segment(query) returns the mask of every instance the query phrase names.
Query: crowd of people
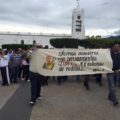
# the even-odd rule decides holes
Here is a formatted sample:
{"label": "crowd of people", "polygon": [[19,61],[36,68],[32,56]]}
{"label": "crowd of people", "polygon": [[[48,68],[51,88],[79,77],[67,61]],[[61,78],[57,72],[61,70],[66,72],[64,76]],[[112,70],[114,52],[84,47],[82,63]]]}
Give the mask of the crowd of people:
{"label": "crowd of people", "polygon": [[[41,93],[41,86],[48,85],[48,79],[51,77],[47,76],[44,76],[32,71],[31,71],[30,67],[32,67],[30,63],[31,61],[32,63],[32,59],[34,56],[34,54],[38,48],[41,48],[48,49],[48,46],[43,47],[42,45],[38,45],[40,46],[35,46],[30,49],[22,49],[20,48],[12,50],[12,49],[9,50],[5,49],[1,49],[0,52],[0,66],[2,81],[2,85],[4,86],[8,85],[8,86],[12,83],[16,83],[21,80],[30,81],[31,85],[31,98],[29,103],[32,105],[35,105],[37,99],[41,99],[42,98]],[[115,106],[119,104],[116,94],[116,87],[119,86],[120,86],[120,71],[119,73],[120,67],[120,45],[118,44],[116,44],[112,46],[110,50],[111,54],[111,57],[113,61],[113,69],[112,67],[113,73],[107,73],[108,85],[109,91],[108,98],[113,104]],[[84,78],[84,87],[88,90],[90,90],[90,76],[92,75],[85,75]],[[58,85],[60,85],[67,80],[68,77],[66,76],[59,76],[58,75],[57,80]],[[102,74],[97,74],[93,76],[96,78],[96,82],[101,86],[103,85],[102,82]],[[75,78],[79,81],[81,78],[81,76],[79,75]],[[54,79],[54,75],[52,78]]]}
{"label": "crowd of people", "polygon": [[27,58],[27,53],[26,55],[27,50],[24,50],[20,48],[19,49],[11,50],[13,49],[9,50],[5,50],[7,49],[0,50],[0,65],[2,80],[2,84],[3,86],[8,85],[10,85],[12,83],[17,83],[19,79],[29,80],[29,62]]}

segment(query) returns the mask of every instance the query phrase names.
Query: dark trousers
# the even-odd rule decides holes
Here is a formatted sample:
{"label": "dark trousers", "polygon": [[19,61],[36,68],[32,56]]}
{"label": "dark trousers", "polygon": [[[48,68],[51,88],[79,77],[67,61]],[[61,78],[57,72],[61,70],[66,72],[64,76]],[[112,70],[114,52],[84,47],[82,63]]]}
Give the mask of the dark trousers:
{"label": "dark trousers", "polygon": [[62,82],[63,81],[64,83],[67,79],[67,76],[58,76],[57,78],[57,82],[59,86]]}
{"label": "dark trousers", "polygon": [[12,82],[17,82],[18,78],[19,71],[19,67],[17,66],[13,67],[11,67],[11,76],[10,77]]}
{"label": "dark trousers", "polygon": [[26,81],[27,80],[29,79],[29,65],[23,65],[22,70],[23,68],[23,79],[24,77]]}
{"label": "dark trousers", "polygon": [[22,66],[19,66],[19,73],[18,77],[21,79],[22,72],[23,70]]}
{"label": "dark trousers", "polygon": [[117,82],[115,78],[114,80],[114,73],[108,73],[107,76],[108,81],[108,85],[109,91],[108,98],[112,100],[113,103],[118,101],[116,95],[116,88],[115,83]]}
{"label": "dark trousers", "polygon": [[42,86],[44,86],[48,85],[48,79],[51,77],[47,76],[44,76],[44,79],[42,81]]}
{"label": "dark trousers", "polygon": [[30,71],[30,75],[31,87],[31,101],[36,102],[36,99],[41,96],[41,84],[43,78],[45,78],[37,73],[31,72]]}
{"label": "dark trousers", "polygon": [[101,87],[102,83],[102,74],[98,74],[94,75],[96,76],[96,81]]}
{"label": "dark trousers", "polygon": [[77,77],[77,81],[80,81],[80,75],[75,76]]}
{"label": "dark trousers", "polygon": [[9,73],[8,67],[6,66],[7,67],[2,67],[0,68],[1,70],[2,81],[2,85],[9,85],[10,84]]}
{"label": "dark trousers", "polygon": [[89,85],[90,75],[85,75],[84,85],[87,90],[91,89],[90,88]]}
{"label": "dark trousers", "polygon": [[62,81],[62,76],[58,76],[57,79],[58,86],[59,85],[61,85]]}

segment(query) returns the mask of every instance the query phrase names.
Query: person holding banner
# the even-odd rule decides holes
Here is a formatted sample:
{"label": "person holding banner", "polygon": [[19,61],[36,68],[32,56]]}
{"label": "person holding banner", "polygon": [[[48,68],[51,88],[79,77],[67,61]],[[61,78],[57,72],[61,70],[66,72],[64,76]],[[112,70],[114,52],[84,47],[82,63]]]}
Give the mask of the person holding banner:
{"label": "person holding banner", "polygon": [[[120,87],[120,71],[119,69],[118,77],[115,78],[118,78],[118,82],[117,86]],[[119,62],[120,60],[120,44],[119,46]]]}
{"label": "person holding banner", "polygon": [[113,63],[113,69],[112,67],[113,73],[107,73],[108,82],[109,92],[108,96],[108,100],[110,100],[113,104],[115,106],[119,104],[116,96],[116,84],[117,84],[119,77],[118,79],[119,68],[120,70],[120,65],[119,56],[120,58],[119,53],[119,44],[116,44],[112,47],[111,52],[111,56]]}
{"label": "person holding banner", "polygon": [[40,99],[42,98],[41,93],[41,87],[42,81],[44,78],[45,77],[41,75],[36,72],[35,64],[35,60],[34,62],[35,59],[32,59],[36,56],[34,56],[36,51],[37,51],[38,48],[42,48],[42,46],[34,46],[34,48],[32,52],[32,55],[30,57],[30,76],[31,90],[31,99],[29,103],[31,105],[35,105],[37,99],[41,100]]}

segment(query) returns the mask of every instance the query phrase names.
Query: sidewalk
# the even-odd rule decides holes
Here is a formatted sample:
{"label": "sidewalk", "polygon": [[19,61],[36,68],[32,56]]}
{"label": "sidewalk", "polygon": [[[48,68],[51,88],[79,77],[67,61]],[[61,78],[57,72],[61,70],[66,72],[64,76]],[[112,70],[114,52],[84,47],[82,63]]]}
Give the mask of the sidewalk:
{"label": "sidewalk", "polygon": [[[13,84],[9,86],[1,86],[0,84],[0,110],[2,108],[9,99],[11,96],[12,98],[12,96],[19,86],[19,84]],[[1,81],[0,80],[0,82],[1,82]]]}
{"label": "sidewalk", "polygon": [[0,111],[0,120],[10,120],[8,119],[13,120],[30,120],[30,116],[31,114],[32,108],[28,103],[28,102],[30,98],[30,84],[24,81],[23,80],[20,84],[20,86],[14,93],[6,103]]}

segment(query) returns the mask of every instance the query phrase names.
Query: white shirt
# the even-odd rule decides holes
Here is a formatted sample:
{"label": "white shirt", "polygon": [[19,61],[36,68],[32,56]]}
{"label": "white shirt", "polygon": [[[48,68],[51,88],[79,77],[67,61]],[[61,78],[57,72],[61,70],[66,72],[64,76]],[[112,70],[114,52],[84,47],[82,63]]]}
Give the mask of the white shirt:
{"label": "white shirt", "polygon": [[4,57],[0,57],[0,67],[3,67],[8,66],[9,59],[8,55],[4,55]]}

